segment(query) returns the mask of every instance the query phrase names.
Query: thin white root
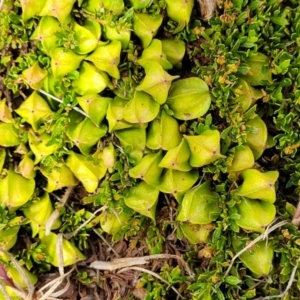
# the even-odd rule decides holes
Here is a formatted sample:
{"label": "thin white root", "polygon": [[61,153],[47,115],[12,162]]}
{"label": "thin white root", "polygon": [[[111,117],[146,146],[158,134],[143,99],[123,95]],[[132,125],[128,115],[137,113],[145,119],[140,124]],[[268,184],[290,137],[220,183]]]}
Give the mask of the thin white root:
{"label": "thin white root", "polygon": [[4,0],[0,0],[0,13],[3,8],[4,4]]}
{"label": "thin white root", "polygon": [[293,283],[295,278],[296,272],[298,268],[300,260],[300,257],[299,257],[292,271],[291,276],[286,287],[286,288],[281,294],[277,295],[268,296],[264,297],[256,298],[253,300],[265,300],[270,299],[279,298],[283,299],[288,293]]}
{"label": "thin white root", "polygon": [[61,201],[60,201],[62,205],[65,205],[68,200],[70,196],[70,195],[74,189],[74,187],[72,186],[70,187],[68,187],[65,192],[62,198],[61,197]]}
{"label": "thin white root", "polygon": [[57,235],[56,253],[58,255],[58,259],[59,271],[60,276],[63,276],[64,274],[64,264],[63,247],[63,237],[61,233]]}
{"label": "thin white root", "polygon": [[269,234],[278,228],[290,223],[289,219],[284,221],[282,221],[266,229],[267,230],[251,242],[235,255],[232,259],[229,266],[226,271],[224,275],[224,279],[228,275],[236,259],[242,254],[251,248],[258,242],[267,238]]}
{"label": "thin white root", "polygon": [[152,275],[152,276],[157,278],[163,282],[169,286],[167,287],[171,287],[171,288],[180,298],[184,298],[183,297],[175,287],[171,286],[169,282],[163,279],[162,277],[155,273],[149,270],[139,267],[127,267],[118,271],[117,273],[121,273],[126,271],[129,270],[135,270],[139,271]]}
{"label": "thin white root", "polygon": [[70,282],[69,277],[67,277],[67,282],[65,286],[65,287],[58,291],[51,294],[50,296],[55,299],[57,299],[57,297],[59,297],[65,293],[69,288],[71,283]]}
{"label": "thin white root", "polygon": [[107,209],[107,206],[104,206],[100,208],[93,213],[89,219],[88,219],[74,230],[73,232],[64,234],[64,238],[67,239],[69,239],[76,235],[80,230],[84,227],[95,217],[98,212],[99,214],[99,212]]}
{"label": "thin white root", "polygon": [[48,236],[50,234],[51,230],[52,227],[55,221],[59,218],[60,214],[60,213],[56,208],[50,216],[46,223],[45,228],[45,235]]}
{"label": "thin white root", "polygon": [[[32,295],[28,294],[25,292],[13,287],[10,287],[16,295],[17,294],[21,299],[28,300],[32,300]],[[10,300],[12,299],[10,298],[9,298]]]}
{"label": "thin white root", "polygon": [[6,291],[5,286],[2,280],[0,280],[0,290],[5,299],[6,300],[11,300],[11,299],[7,292]]}
{"label": "thin white root", "polygon": [[[11,253],[3,249],[0,249],[0,251],[4,253],[8,256],[15,267],[20,274],[24,279],[27,287],[28,295],[27,293],[27,298],[31,299],[34,293],[35,288],[31,281],[18,262]],[[19,291],[22,293],[23,293],[22,289],[18,287]]]}
{"label": "thin white root", "polygon": [[[56,101],[60,103],[62,103],[64,102],[60,99],[52,95],[41,89],[39,89],[38,92],[40,92],[40,93],[45,95]],[[82,110],[77,107],[74,107],[70,105],[66,105],[69,107],[70,107],[84,116],[88,118],[90,118],[88,114],[87,114]],[[95,124],[97,127],[99,126]]]}
{"label": "thin white root", "polygon": [[180,256],[168,254],[155,254],[157,255],[152,255],[140,257],[135,257],[131,258],[129,257],[125,258],[121,258],[115,259],[110,262],[104,261],[95,261],[88,267],[100,270],[107,270],[112,271],[123,268],[131,267],[137,265],[143,265],[149,263],[149,260],[164,259],[176,259],[180,261],[183,265],[184,266],[187,273],[193,278],[194,274],[187,264]]}
{"label": "thin white root", "polygon": [[[58,286],[62,283],[65,278],[67,278],[68,283],[66,284],[69,285],[69,278],[74,270],[74,268],[75,270],[74,265],[71,270],[63,275],[62,275],[55,279],[51,281],[37,291],[42,294],[43,294],[42,297],[41,296],[39,300],[47,300],[51,298],[52,297],[57,297],[61,295],[65,292],[65,286],[62,290],[55,292],[54,292]],[[47,289],[48,288],[49,288],[45,294],[44,295],[43,293],[43,290]]]}
{"label": "thin white root", "polygon": [[[45,235],[47,236],[50,234],[51,230],[52,227],[54,223],[58,218],[60,215],[60,213],[58,209],[55,209],[51,215],[50,216],[46,223],[45,228]],[[69,198],[74,188],[75,187],[68,187],[65,192],[62,198],[58,198],[58,201],[59,199],[61,205],[64,206]]]}

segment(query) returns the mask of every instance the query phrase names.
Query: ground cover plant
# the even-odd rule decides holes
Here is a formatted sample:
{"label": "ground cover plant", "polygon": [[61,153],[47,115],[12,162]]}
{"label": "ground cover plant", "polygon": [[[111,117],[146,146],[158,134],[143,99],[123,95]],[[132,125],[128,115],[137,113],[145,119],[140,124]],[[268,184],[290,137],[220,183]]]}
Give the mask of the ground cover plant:
{"label": "ground cover plant", "polygon": [[300,75],[300,10],[298,1],[249,1],[245,0],[219,1],[213,9],[206,6],[212,2],[165,0],[158,1],[122,0],[40,0],[0,1],[0,239],[0,299],[299,299],[300,275],[298,268],[300,257],[299,211],[297,207],[300,181],[299,139]]}

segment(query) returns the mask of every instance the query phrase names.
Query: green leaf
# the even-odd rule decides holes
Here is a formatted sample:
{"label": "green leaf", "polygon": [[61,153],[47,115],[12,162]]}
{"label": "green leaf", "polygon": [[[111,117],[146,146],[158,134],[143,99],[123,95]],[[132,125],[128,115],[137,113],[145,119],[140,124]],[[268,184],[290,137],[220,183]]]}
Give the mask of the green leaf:
{"label": "green leaf", "polygon": [[20,138],[19,137],[19,131],[17,127],[12,123],[6,123],[0,122],[0,133],[1,131],[0,140],[0,146],[5,147],[10,147],[19,145],[21,142]]}
{"label": "green leaf", "polygon": [[117,130],[128,128],[133,126],[134,125],[124,120],[124,113],[125,105],[129,102],[119,97],[115,97],[108,105],[107,113],[106,118],[108,122],[109,128],[109,132],[111,132]]}
{"label": "green leaf", "polygon": [[65,49],[61,47],[57,47],[52,49],[51,49],[50,53],[51,61],[51,67],[53,74],[56,79],[64,76],[74,71],[79,67],[81,62],[84,58],[84,56],[77,55],[74,51]]}
{"label": "green leaf", "polygon": [[79,182],[70,169],[64,164],[62,166],[55,168],[48,168],[41,166],[40,165],[40,170],[43,175],[47,178],[47,182],[46,191],[49,192],[49,193],[62,188],[65,187],[76,186]]}
{"label": "green leaf", "polygon": [[151,186],[144,182],[142,182],[135,186],[130,188],[127,195],[125,196],[124,197],[125,204],[129,207],[143,215],[144,215],[150,218],[154,221],[155,221],[156,206],[158,201],[159,190],[155,187]]}
{"label": "green leaf", "polygon": [[129,175],[133,178],[138,178],[145,181],[147,184],[156,186],[159,184],[160,176],[163,170],[163,168],[159,167],[159,162],[161,161],[162,157],[162,151],[160,151],[156,153],[150,153],[144,156],[138,164],[129,170]]}
{"label": "green leaf", "polygon": [[225,282],[231,285],[235,285],[233,286],[237,285],[242,282],[240,279],[234,276],[229,276],[225,277]]}
{"label": "green leaf", "polygon": [[191,78],[177,80],[175,83],[173,83],[169,93],[168,98],[166,103],[173,112],[175,118],[182,120],[189,120],[198,118],[204,115],[208,110],[210,106],[211,102],[211,98],[209,90],[207,85],[204,81],[199,78],[193,77],[189,77]]}
{"label": "green leaf", "polygon": [[73,4],[77,1],[75,0],[67,0],[63,1],[51,0],[46,0],[46,2],[41,11],[39,15],[42,16],[52,16],[56,18],[62,23],[67,23],[69,22],[71,18],[70,14],[72,10],[73,6]]}
{"label": "green leaf", "polygon": [[40,134],[42,135],[34,134],[33,132],[29,132],[28,134],[29,146],[31,150],[35,156],[35,164],[38,164],[41,160],[50,155],[54,153],[59,148],[59,144],[57,143],[53,143],[49,146],[48,143],[51,139],[51,136],[46,133]]}
{"label": "green leaf", "polygon": [[183,198],[181,208],[177,217],[177,220],[181,221],[185,221],[189,222],[193,224],[202,224],[200,225],[210,224],[211,222],[216,220],[218,216],[221,212],[221,208],[219,206],[220,197],[217,193],[210,190],[210,186],[209,181],[195,187],[186,193]]}
{"label": "green leaf", "polygon": [[[5,161],[6,155],[6,150],[4,148],[0,148],[0,173],[2,173],[3,166]],[[0,127],[1,129],[1,125]],[[1,142],[0,144],[1,146]]]}
{"label": "green leaf", "polygon": [[224,157],[220,152],[220,134],[218,130],[205,130],[202,134],[198,135],[190,136],[184,135],[184,137],[187,141],[190,149],[191,154],[189,162],[192,167],[201,167],[205,165],[209,164],[220,158]]}
{"label": "green leaf", "polygon": [[88,94],[81,97],[77,97],[77,100],[82,109],[88,114],[90,118],[96,125],[100,125],[100,124],[104,119],[106,116],[108,108],[109,103],[113,100],[112,98],[102,97],[100,95],[96,94]]}
{"label": "green leaf", "polygon": [[136,35],[141,39],[143,48],[147,48],[150,44],[152,40],[152,38],[156,35],[159,28],[162,23],[163,19],[162,15],[158,14],[154,14],[134,13],[133,22],[133,30]]}
{"label": "green leaf", "polygon": [[101,127],[97,127],[90,119],[86,118],[81,122],[79,123],[75,122],[71,123],[66,133],[67,135],[74,143],[80,150],[82,154],[89,154],[92,147],[105,135],[107,131],[107,127],[104,125],[99,126]]}
{"label": "green leaf", "polygon": [[245,229],[261,233],[265,231],[265,227],[271,223],[274,219],[276,214],[276,209],[274,204],[268,202],[248,199],[243,197],[237,205],[238,213],[240,214],[240,218],[235,221],[238,226]]}
{"label": "green leaf", "polygon": [[267,143],[268,133],[266,125],[263,120],[259,117],[258,116],[246,122],[245,125],[251,127],[251,132],[246,133],[246,142],[250,147],[253,153],[253,154],[256,161],[263,153],[266,147]]}
{"label": "green leaf", "polygon": [[24,21],[27,21],[33,17],[39,14],[44,6],[46,2],[46,0],[42,0],[37,2],[36,0],[21,0],[20,3],[21,3],[22,11],[22,17]]}
{"label": "green leaf", "polygon": [[120,62],[120,60],[121,50],[122,46],[120,41],[113,40],[115,41],[112,41],[108,44],[99,44],[95,51],[85,59],[92,62],[93,62],[96,67],[100,70],[107,72],[110,76],[116,79],[119,79],[120,77],[118,66]]}
{"label": "green leaf", "polygon": [[222,139],[226,139],[230,132],[231,132],[232,128],[232,126],[228,126],[228,127],[224,129],[221,133],[220,138]]}
{"label": "green leaf", "polygon": [[[23,274],[11,263],[7,268],[7,274],[13,281],[15,285],[22,289],[24,289],[28,288],[28,285],[26,280],[25,279]],[[30,283],[34,285],[36,284],[38,280],[37,276],[29,272],[25,267],[21,266],[20,267],[26,275],[26,276]],[[18,297],[16,298],[19,298],[19,294]]]}
{"label": "green leaf", "polygon": [[97,189],[98,185],[98,181],[106,175],[107,168],[99,165],[90,160],[85,156],[71,151],[67,159],[66,164],[83,185],[87,191],[87,192],[92,193]]}
{"label": "green leaf", "polygon": [[122,48],[123,50],[128,48],[129,42],[130,42],[131,32],[130,28],[125,27],[121,28],[115,27],[117,26],[112,26],[106,25],[104,29],[104,32],[106,39],[111,40],[116,40],[121,42]]}
{"label": "green leaf", "polygon": [[270,21],[275,24],[280,26],[283,27],[287,26],[289,24],[288,20],[284,19],[286,18],[276,16],[272,16],[271,18],[270,16]]}
{"label": "green leaf", "polygon": [[163,52],[163,50],[162,41],[161,41],[157,39],[153,39],[153,40],[149,46],[142,52],[142,56],[137,60],[137,63],[145,68],[146,64],[150,62],[156,62],[160,64],[163,68],[165,70],[172,69],[173,65],[168,60],[166,56]]}
{"label": "green leaf", "polygon": [[113,88],[113,87],[110,81],[109,77],[106,72],[101,71],[97,69],[94,65],[87,62],[83,62],[79,70],[79,77],[72,82],[72,87],[73,85],[74,90],[77,94],[82,95],[96,94],[102,92],[105,88],[110,87],[108,88]]}
{"label": "green leaf", "polygon": [[151,96],[146,93],[142,92],[135,91],[133,98],[128,102],[126,104],[124,108],[124,114],[123,116],[124,120],[130,123],[136,123],[141,124],[150,122],[156,118],[159,112],[160,106],[158,103],[153,100]]}
{"label": "green leaf", "polygon": [[163,110],[161,114],[160,118],[157,118],[150,123],[147,132],[147,147],[153,150],[159,149],[168,150],[178,146],[182,139],[182,135],[179,129],[179,125],[176,119],[169,115]]}
{"label": "green leaf", "polygon": [[104,8],[106,11],[111,13],[115,16],[117,16],[121,15],[124,11],[124,1],[122,0],[101,0],[101,6],[99,6],[99,1],[97,0],[88,0],[83,2],[83,8],[84,10],[93,14],[100,11],[100,9]]}
{"label": "green leaf", "polygon": [[185,54],[186,49],[185,44],[182,40],[172,39],[163,39],[162,41],[161,39],[163,53],[165,54],[168,61],[174,66],[179,69],[183,66],[181,62]]}
{"label": "green leaf", "polygon": [[251,11],[255,10],[259,8],[263,5],[264,2],[259,0],[254,0],[253,2],[252,0],[249,6],[249,7]]}
{"label": "green leaf", "polygon": [[54,114],[47,103],[37,92],[33,92],[20,106],[19,108],[14,111],[19,115],[28,123],[33,127],[34,131],[37,131],[44,120],[48,117]]}
{"label": "green leaf", "polygon": [[29,201],[33,194],[35,187],[35,180],[31,179],[27,179],[10,169],[7,174],[3,179],[0,179],[0,202],[7,206],[11,210],[13,211],[20,207]]}
{"label": "green leaf", "polygon": [[217,289],[216,292],[218,299],[219,300],[226,300],[223,293],[220,289]]}
{"label": "green leaf", "polygon": [[182,23],[184,24],[188,24],[190,20],[191,15],[194,4],[194,1],[192,0],[183,1],[179,0],[166,0],[167,8],[166,6],[168,17],[180,24]]}
{"label": "green leaf", "polygon": [[48,72],[40,67],[38,62],[35,62],[32,66],[26,69],[22,72],[22,78],[24,81],[26,83],[33,89],[37,90],[41,88],[43,83],[43,80],[47,77],[48,73]]}
{"label": "green leaf", "polygon": [[134,128],[129,128],[121,130],[117,130],[115,133],[116,137],[119,139],[121,146],[125,149],[126,147],[130,147],[129,156],[131,158],[134,160],[134,164],[137,164],[141,159],[143,157],[144,151],[146,147],[146,129],[141,127],[132,127]]}
{"label": "green leaf", "polygon": [[[40,20],[35,30],[29,39],[33,40],[37,40],[41,42],[43,47],[43,51],[48,55],[50,55],[51,50],[56,46],[56,43],[58,39],[56,35],[55,35],[61,28],[60,29],[60,24],[56,18],[48,16],[43,16]],[[34,0],[33,1],[36,3],[36,1]]]}
{"label": "green leaf", "polygon": [[1,238],[0,241],[0,245],[1,249],[8,250],[12,248],[15,244],[17,242],[18,236],[18,232],[20,228],[20,226],[12,226],[14,227],[9,227],[3,230],[0,230],[0,234]]}
{"label": "green leaf", "polygon": [[[271,271],[273,266],[272,262],[274,255],[273,246],[270,241],[261,241],[256,243],[253,247],[239,256],[240,259],[247,268],[251,270],[255,275],[260,277],[263,276],[267,276]],[[233,239],[233,247],[236,252],[240,251],[241,246],[241,242],[237,239]],[[232,277],[234,276],[229,276]],[[226,277],[225,280],[226,282]]]}
{"label": "green leaf", "polygon": [[144,78],[140,84],[136,87],[136,91],[143,91],[151,95],[156,102],[161,105],[166,102],[171,85],[172,81],[180,77],[178,76],[172,76],[167,73],[159,63],[155,62],[150,62],[145,65],[145,70],[146,74]]}
{"label": "green leaf", "polygon": [[[72,244],[72,243],[65,239],[62,240],[63,260],[63,266],[67,266],[72,265],[76,263],[85,259],[87,258]],[[45,250],[46,250],[47,255],[48,255],[52,258],[51,264],[58,268],[59,264],[59,260],[57,250],[57,235],[51,232],[49,235],[46,235],[45,232],[41,231],[39,235],[42,244],[46,246]]]}
{"label": "green leaf", "polygon": [[13,119],[12,114],[6,103],[6,99],[1,100],[0,98],[0,121],[7,123],[13,123]]}
{"label": "green leaf", "polygon": [[272,74],[271,69],[269,66],[269,58],[263,54],[261,53],[256,53],[248,58],[246,62],[247,66],[250,68],[247,74],[245,75],[240,75],[241,78],[245,80],[251,85],[255,86],[264,84],[265,81],[272,83]]}
{"label": "green leaf", "polygon": [[270,171],[262,173],[255,169],[250,169],[243,172],[242,176],[244,180],[243,184],[237,189],[235,193],[239,196],[243,196],[252,199],[257,199],[268,202],[273,203],[275,202],[276,198],[275,183],[279,176],[279,171]]}
{"label": "green leaf", "polygon": [[[26,217],[30,220],[30,224],[32,229],[32,237],[34,237],[38,234],[40,230],[45,230],[45,227],[47,222],[53,211],[53,209],[50,198],[48,193],[43,193],[45,194],[41,197],[32,202],[29,206],[24,209],[23,211]],[[61,223],[62,222],[58,219],[57,218],[52,227],[52,229],[56,229],[60,227]]]}
{"label": "green leaf", "polygon": [[214,228],[214,224],[203,225],[193,224],[186,222],[180,224],[180,228],[185,237],[186,237],[191,244],[195,244],[206,243],[211,232]]}
{"label": "green leaf", "polygon": [[158,187],[161,192],[165,193],[169,193],[173,195],[176,199],[180,199],[185,192],[191,189],[191,188],[195,183],[198,179],[199,176],[198,171],[199,170],[193,169],[189,172],[183,172],[171,169],[167,169],[165,173],[163,174],[161,179],[160,184]]}
{"label": "green leaf", "polygon": [[227,170],[230,172],[239,172],[249,168],[252,168],[255,162],[254,158],[253,153],[248,145],[246,145],[242,148],[244,149],[239,149],[234,152],[234,156],[229,166],[228,164]]}
{"label": "green leaf", "polygon": [[18,166],[17,171],[19,173],[24,177],[28,179],[34,179],[36,174],[34,163],[34,161],[30,158],[28,154],[25,154],[20,162]]}
{"label": "green leaf", "polygon": [[[261,99],[264,95],[261,90],[251,87],[245,80],[239,79],[239,80],[235,86],[234,92],[236,96],[235,102],[240,104],[241,108],[242,108],[243,112],[246,112],[250,107],[254,105],[257,100]],[[245,115],[244,118],[246,118]]]}
{"label": "green leaf", "polygon": [[127,209],[127,211],[124,211],[123,207],[115,208],[114,208],[110,211],[106,211],[102,212],[99,219],[100,219],[100,225],[103,231],[109,234],[114,235],[128,222],[132,214],[131,210]]}
{"label": "green leaf", "polygon": [[[78,45],[75,49],[75,52],[81,55],[87,54],[95,49],[97,45],[100,35],[96,35],[92,32],[90,31],[88,27],[79,25],[78,23],[74,22],[73,25],[74,34]],[[88,22],[94,22],[95,26],[99,25],[100,29],[100,24],[96,21],[88,20]],[[97,30],[99,31],[102,29]]]}
{"label": "green leaf", "polygon": [[190,155],[191,155],[187,140],[186,139],[182,139],[181,143],[176,147],[169,150],[168,151],[162,159],[160,163],[159,162],[159,167],[163,168],[167,168],[176,170],[186,172],[190,171],[192,168],[189,163]]}

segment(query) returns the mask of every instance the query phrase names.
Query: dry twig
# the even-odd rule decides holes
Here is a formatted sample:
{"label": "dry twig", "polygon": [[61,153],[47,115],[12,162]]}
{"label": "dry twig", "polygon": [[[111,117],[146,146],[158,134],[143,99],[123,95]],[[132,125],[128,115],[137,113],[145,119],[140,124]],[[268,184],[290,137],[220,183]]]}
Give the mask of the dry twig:
{"label": "dry twig", "polygon": [[[51,230],[52,227],[54,223],[60,215],[60,213],[58,209],[55,209],[51,215],[50,216],[46,223],[45,228],[45,234],[46,236],[50,234]],[[74,188],[75,187],[68,187],[65,192],[62,198],[58,198],[58,201],[59,199],[61,205],[64,206],[69,198]]]}
{"label": "dry twig", "polygon": [[[71,270],[68,272],[64,274],[59,276],[59,277],[52,280],[48,283],[39,289],[38,292],[39,293],[42,295],[39,299],[40,300],[47,300],[52,298],[50,297],[58,297],[64,293],[66,288],[65,286],[62,290],[55,292],[54,292],[58,286],[62,283],[65,278],[67,279],[67,285],[69,285],[70,284],[69,279],[71,275],[75,268],[74,269],[74,265]],[[47,292],[43,293],[43,289],[44,290],[48,288]]]}
{"label": "dry twig", "polygon": [[224,277],[228,276],[229,273],[236,259],[242,254],[251,248],[258,242],[267,238],[269,234],[278,228],[290,223],[289,219],[284,221],[282,221],[270,227],[266,228],[266,231],[259,236],[247,245],[233,257],[228,268],[227,269],[224,275]]}
{"label": "dry twig", "polygon": [[[3,249],[0,249],[0,251],[4,253],[8,256],[10,260],[13,264],[14,266],[20,274],[23,277],[26,284],[28,293],[26,299],[31,299],[34,293],[35,288],[31,281],[18,262],[11,253]],[[22,294],[23,294],[23,291],[19,290]]]}
{"label": "dry twig", "polygon": [[190,269],[188,265],[180,256],[168,254],[156,254],[154,255],[153,255],[138,257],[120,258],[112,260],[111,262],[103,261],[94,261],[94,262],[90,264],[90,268],[92,268],[100,270],[104,270],[113,271],[119,269],[130,267],[137,265],[143,265],[149,263],[149,260],[162,259],[176,259],[180,261],[183,265],[187,273],[193,278],[194,274],[192,270]]}
{"label": "dry twig", "polygon": [[2,280],[0,280],[0,290],[5,299],[6,300],[11,300],[10,296],[8,294],[6,291],[4,283],[3,284]]}
{"label": "dry twig", "polygon": [[286,287],[286,288],[281,294],[277,295],[268,296],[264,297],[256,298],[253,300],[265,300],[279,298],[283,299],[288,293],[293,283],[295,278],[296,272],[298,268],[300,260],[300,257],[299,257],[292,271],[291,276]]}
{"label": "dry twig", "polygon": [[0,13],[3,8],[4,4],[4,0],[0,0]]}
{"label": "dry twig", "polygon": [[98,212],[99,214],[99,212],[107,209],[107,206],[104,206],[94,212],[89,219],[88,219],[83,223],[79,226],[72,232],[64,234],[64,238],[69,239],[76,235],[80,230],[84,227],[95,217]]}

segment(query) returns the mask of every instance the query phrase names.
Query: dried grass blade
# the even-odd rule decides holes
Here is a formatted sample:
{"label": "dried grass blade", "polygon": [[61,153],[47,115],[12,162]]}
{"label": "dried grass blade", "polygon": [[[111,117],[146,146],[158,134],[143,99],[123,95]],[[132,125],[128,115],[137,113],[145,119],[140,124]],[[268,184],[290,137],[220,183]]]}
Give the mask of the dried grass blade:
{"label": "dried grass blade", "polygon": [[[64,279],[65,278],[69,278],[74,270],[74,267],[72,267],[72,269],[63,275],[62,275],[55,279],[49,282],[38,290],[39,293],[43,294],[42,297],[38,300],[45,300],[50,299],[51,296],[56,289],[61,283]],[[42,291],[46,289],[49,288],[45,293],[44,295]],[[55,292],[54,294],[58,293],[59,292]]]}
{"label": "dried grass blade", "polygon": [[[24,279],[27,287],[28,295],[32,297],[34,293],[35,288],[34,286],[27,275],[22,268],[18,262],[14,257],[12,254],[7,251],[3,250],[5,249],[0,249],[0,251],[6,254],[10,259],[13,264],[17,270],[21,275]],[[21,292],[21,289],[20,290]]]}
{"label": "dried grass blade", "polygon": [[107,206],[104,206],[100,208],[93,213],[89,219],[88,219],[74,230],[74,231],[70,233],[64,234],[64,238],[69,239],[76,235],[80,230],[84,227],[94,218],[95,218],[96,214],[99,213],[99,212],[107,209]]}
{"label": "dried grass blade", "polygon": [[106,270],[113,271],[119,269],[133,266],[138,265],[143,265],[149,263],[150,260],[161,259],[176,259],[180,261],[183,265],[188,274],[192,277],[194,277],[194,274],[187,264],[180,256],[168,254],[156,254],[154,255],[145,256],[141,257],[123,258],[121,258],[115,259],[110,262],[104,261],[95,261],[89,265],[92,268],[102,270]]}
{"label": "dried grass blade", "polygon": [[228,276],[229,273],[236,259],[242,254],[251,248],[258,242],[267,238],[269,233],[270,233],[279,228],[291,222],[288,220],[284,220],[266,229],[266,231],[260,235],[246,246],[233,257],[224,275],[224,277]]}
{"label": "dried grass blade", "polygon": [[[63,104],[63,101],[60,99],[52,95],[41,89],[38,90],[38,91],[43,94],[58,102]],[[88,114],[87,114],[82,110],[77,107],[72,106],[68,105],[66,106],[70,107],[78,112],[88,118],[90,118]]]}

